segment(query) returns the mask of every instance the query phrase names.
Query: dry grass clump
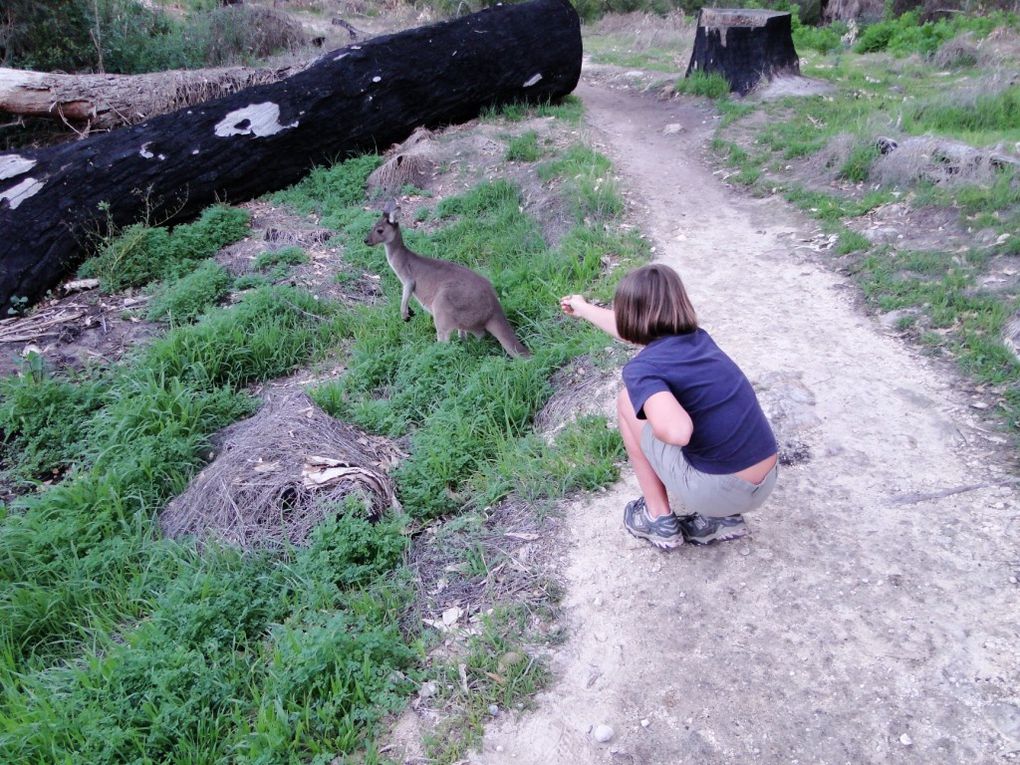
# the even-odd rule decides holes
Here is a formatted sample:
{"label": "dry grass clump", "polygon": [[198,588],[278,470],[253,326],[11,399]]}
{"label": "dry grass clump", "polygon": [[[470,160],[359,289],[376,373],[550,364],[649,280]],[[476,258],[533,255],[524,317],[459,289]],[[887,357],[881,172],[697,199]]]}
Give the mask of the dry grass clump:
{"label": "dry grass clump", "polygon": [[896,149],[877,158],[871,168],[871,177],[882,185],[904,187],[916,185],[919,181],[943,185],[974,185],[993,182],[996,169],[989,152],[980,150],[961,142],[927,136],[905,138]]}
{"label": "dry grass clump", "polygon": [[385,440],[369,436],[321,411],[304,393],[288,393],[270,401],[255,416],[226,428],[217,438],[220,448],[217,458],[193,480],[186,491],[170,503],[160,517],[161,529],[170,537],[193,536],[200,539],[211,538],[245,549],[276,548],[289,544],[301,545],[313,528],[348,496],[358,496],[364,501],[366,516],[376,518],[389,508],[399,510],[392,484],[384,469],[398,459],[398,451]]}
{"label": "dry grass clump", "polygon": [[294,50],[307,44],[308,38],[301,24],[289,14],[275,9],[242,4],[218,8],[208,15],[206,32],[209,63],[215,65],[229,61],[238,56],[261,60],[279,51]]}
{"label": "dry grass clump", "polygon": [[432,132],[420,126],[402,143],[394,146],[386,154],[386,160],[369,177],[367,181],[368,188],[371,194],[396,193],[409,184],[420,189],[425,189],[435,173],[437,165],[436,159],[437,151]]}
{"label": "dry grass clump", "polygon": [[687,15],[682,10],[675,10],[664,16],[642,12],[633,12],[621,14],[606,14],[593,25],[594,31],[598,34],[625,40],[628,48],[639,52],[653,49],[692,45],[696,26],[696,17]]}
{"label": "dry grass clump", "polygon": [[980,62],[985,63],[985,59],[972,32],[964,32],[942,44],[932,56],[932,62],[939,68],[959,68],[973,66]]}
{"label": "dry grass clump", "polygon": [[611,415],[612,402],[620,385],[619,373],[617,368],[604,363],[600,365],[590,356],[582,356],[554,374],[550,381],[555,391],[534,419],[535,428],[546,436],[551,437],[569,423],[580,417],[591,415]]}

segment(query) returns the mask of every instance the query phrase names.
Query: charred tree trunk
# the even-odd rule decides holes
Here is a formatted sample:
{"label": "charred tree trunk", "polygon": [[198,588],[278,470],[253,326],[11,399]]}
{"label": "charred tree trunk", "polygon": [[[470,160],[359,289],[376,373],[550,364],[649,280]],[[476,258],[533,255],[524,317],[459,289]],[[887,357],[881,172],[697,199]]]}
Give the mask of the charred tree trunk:
{"label": "charred tree trunk", "polygon": [[0,111],[20,116],[45,118],[60,122],[81,135],[137,124],[155,116],[237,92],[255,85],[276,82],[299,71],[301,66],[276,69],[231,68],[184,70],[135,75],[100,74],[70,75],[0,68]]}
{"label": "charred tree trunk", "polygon": [[156,220],[172,223],[188,219],[218,199],[236,203],[297,182],[312,166],[388,146],[405,138],[418,126],[435,127],[475,118],[483,108],[519,100],[536,102],[559,98],[574,90],[580,75],[582,50],[579,18],[567,0],[536,0],[518,5],[497,6],[459,19],[382,37],[334,51],[292,77],[155,118],[141,124],[49,149],[0,156],[0,315],[16,298],[34,302],[86,257],[88,235],[103,231],[107,220],[120,227],[149,214]]}
{"label": "charred tree trunk", "polygon": [[763,78],[769,78],[780,73],[799,74],[799,59],[792,42],[792,18],[790,13],[755,9],[727,9],[705,8],[700,11],[693,51],[687,72],[688,76],[697,71],[721,73],[730,84],[730,90],[744,96]]}

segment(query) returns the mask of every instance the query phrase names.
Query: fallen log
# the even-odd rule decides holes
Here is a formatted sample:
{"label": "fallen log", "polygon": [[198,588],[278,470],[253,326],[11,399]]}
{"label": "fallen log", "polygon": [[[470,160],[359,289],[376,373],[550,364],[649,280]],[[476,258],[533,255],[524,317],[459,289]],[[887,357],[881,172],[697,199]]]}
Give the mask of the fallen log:
{"label": "fallen log", "polygon": [[61,122],[81,136],[140,123],[152,117],[233,93],[255,85],[276,82],[299,71],[300,66],[260,69],[237,67],[194,70],[180,70],[133,75],[103,74],[68,75],[4,68],[0,68],[0,111],[19,116],[43,118]]}
{"label": "fallen log", "polygon": [[790,13],[756,9],[703,8],[699,13],[694,45],[686,76],[698,71],[721,74],[729,81],[731,91],[745,96],[762,78],[770,78],[778,74],[799,74],[799,59],[792,40],[792,17]]}
{"label": "fallen log", "polygon": [[419,126],[433,128],[474,118],[485,108],[515,101],[537,102],[560,98],[574,90],[580,75],[582,50],[579,17],[567,0],[535,0],[517,5],[498,6],[454,20],[373,39],[328,53],[308,68],[277,83],[260,85],[135,125],[68,144],[31,152],[0,154],[0,315],[13,305],[36,302],[87,255],[90,236],[149,217],[164,224],[187,220],[218,199],[237,203],[296,182],[314,166],[400,142]]}

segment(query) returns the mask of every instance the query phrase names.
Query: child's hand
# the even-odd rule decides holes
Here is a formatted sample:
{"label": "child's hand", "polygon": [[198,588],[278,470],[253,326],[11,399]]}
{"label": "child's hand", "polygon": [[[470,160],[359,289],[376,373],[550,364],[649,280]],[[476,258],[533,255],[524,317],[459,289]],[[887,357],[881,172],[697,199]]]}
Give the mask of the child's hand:
{"label": "child's hand", "polygon": [[569,315],[574,315],[584,306],[588,304],[583,296],[578,295],[563,296],[560,300],[560,307],[564,314]]}

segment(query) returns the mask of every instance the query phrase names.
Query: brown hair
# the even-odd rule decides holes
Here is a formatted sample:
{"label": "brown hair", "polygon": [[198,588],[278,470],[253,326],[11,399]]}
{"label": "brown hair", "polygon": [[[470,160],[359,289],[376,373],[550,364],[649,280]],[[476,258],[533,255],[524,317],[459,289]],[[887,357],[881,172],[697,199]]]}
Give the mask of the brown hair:
{"label": "brown hair", "polygon": [[653,264],[636,269],[625,276],[618,285],[613,302],[617,332],[622,339],[644,346],[660,337],[694,332],[698,327],[696,314],[679,276],[672,268],[659,264]]}

